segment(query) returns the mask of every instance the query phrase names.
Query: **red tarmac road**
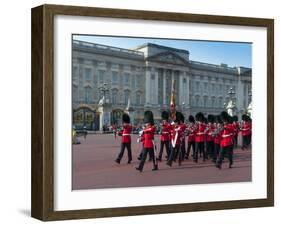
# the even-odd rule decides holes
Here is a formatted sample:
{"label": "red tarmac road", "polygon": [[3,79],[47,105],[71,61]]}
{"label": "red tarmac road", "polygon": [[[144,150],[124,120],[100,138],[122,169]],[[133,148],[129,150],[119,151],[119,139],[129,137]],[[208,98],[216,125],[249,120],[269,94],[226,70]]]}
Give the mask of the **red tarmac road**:
{"label": "red tarmac road", "polygon": [[[73,175],[72,186],[74,190],[81,189],[111,188],[153,186],[167,185],[194,184],[233,182],[244,182],[251,181],[251,150],[234,149],[234,163],[233,168],[229,169],[227,157],[225,159],[221,170],[217,169],[209,159],[204,164],[201,157],[196,165],[191,159],[183,161],[181,166],[174,162],[172,167],[166,166],[166,160],[158,163],[159,171],[152,171],[153,166],[152,162],[146,162],[142,174],[134,168],[139,164],[137,158],[141,150],[141,144],[137,143],[137,135],[132,135],[132,148],[133,160],[131,164],[127,164],[128,159],[126,149],[120,165],[115,162],[120,150],[120,136],[115,140],[113,134],[103,134],[93,135],[89,134],[85,140],[79,137],[81,144],[77,145],[73,145]],[[159,151],[159,136],[156,136],[157,151]],[[165,149],[163,156],[165,160]]]}

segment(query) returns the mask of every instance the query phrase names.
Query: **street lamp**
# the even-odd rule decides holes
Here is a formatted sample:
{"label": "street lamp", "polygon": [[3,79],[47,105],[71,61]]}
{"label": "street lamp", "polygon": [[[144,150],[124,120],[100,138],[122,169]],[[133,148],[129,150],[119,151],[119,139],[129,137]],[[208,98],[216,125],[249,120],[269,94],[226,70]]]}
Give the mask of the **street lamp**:
{"label": "street lamp", "polygon": [[231,87],[229,91],[228,90],[228,94],[231,100],[232,100],[236,93],[235,92],[232,87]]}

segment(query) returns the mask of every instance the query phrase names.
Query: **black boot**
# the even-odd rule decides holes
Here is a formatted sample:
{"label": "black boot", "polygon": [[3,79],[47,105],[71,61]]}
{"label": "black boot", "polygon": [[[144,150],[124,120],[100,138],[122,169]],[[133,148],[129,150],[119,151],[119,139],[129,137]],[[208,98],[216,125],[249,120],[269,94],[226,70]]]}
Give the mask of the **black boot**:
{"label": "black boot", "polygon": [[136,170],[140,171],[141,173],[142,171],[142,169],[138,167],[136,167]]}
{"label": "black boot", "polygon": [[154,171],[158,170],[158,165],[155,165],[153,169],[151,170]]}
{"label": "black boot", "polygon": [[120,159],[116,159],[115,162],[119,164],[120,164]]}

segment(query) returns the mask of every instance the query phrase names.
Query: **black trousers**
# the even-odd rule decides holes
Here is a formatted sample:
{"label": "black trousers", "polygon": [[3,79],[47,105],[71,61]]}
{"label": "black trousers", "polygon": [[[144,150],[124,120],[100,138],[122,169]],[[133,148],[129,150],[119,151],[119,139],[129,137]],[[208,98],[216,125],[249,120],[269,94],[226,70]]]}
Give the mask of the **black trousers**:
{"label": "black trousers", "polygon": [[122,158],[124,153],[125,149],[126,148],[128,152],[128,161],[131,161],[132,159],[131,144],[132,143],[121,143],[121,149],[119,154],[117,160],[121,161]]}
{"label": "black trousers", "polygon": [[214,148],[214,142],[212,141],[207,141],[206,144],[207,154],[205,154],[213,159],[211,160],[215,160],[216,158],[216,156]]}
{"label": "black trousers", "polygon": [[251,135],[246,135],[248,136],[242,136],[242,147],[245,148],[246,148],[250,145],[251,141]]}
{"label": "black trousers", "polygon": [[237,133],[234,137],[234,147],[237,147],[238,145],[238,135]]}
{"label": "black trousers", "polygon": [[195,142],[195,155],[194,159],[197,163],[198,159],[198,153],[203,154],[203,161],[205,161],[206,157],[206,155],[204,147],[204,142]]}
{"label": "black trousers", "polygon": [[176,144],[174,148],[173,146],[170,151],[170,154],[168,159],[167,164],[172,165],[172,163],[176,158],[176,156],[180,149],[180,145],[178,144]]}
{"label": "black trousers", "polygon": [[216,157],[214,158],[217,159],[218,158],[220,150],[220,144],[215,143],[214,146],[214,152]]}
{"label": "black trousers", "polygon": [[[141,151],[141,152],[138,157],[139,160],[141,160],[143,155],[144,149],[144,147]],[[149,161],[152,161],[153,159],[152,153],[150,152],[148,152],[149,156]]]}
{"label": "black trousers", "polygon": [[192,146],[192,155],[194,159],[195,153],[195,141],[190,141],[192,142],[188,142],[186,156],[186,158],[189,158],[191,148]]}
{"label": "black trousers", "polygon": [[229,145],[231,146],[223,147],[221,148],[216,163],[217,166],[221,166],[224,158],[226,155],[227,157],[229,161],[229,163],[230,167],[233,163],[233,145]]}
{"label": "black trousers", "polygon": [[148,152],[150,156],[152,156],[153,163],[154,169],[157,166],[155,157],[154,150],[153,148],[144,148],[142,154],[141,160],[138,168],[142,171],[147,157]]}
{"label": "black trousers", "polygon": [[181,151],[180,152],[179,160],[182,161],[183,161],[186,153],[186,147],[185,140],[183,140],[180,147]]}
{"label": "black trousers", "polygon": [[166,150],[166,154],[168,157],[170,152],[169,145],[169,140],[166,141],[161,141],[160,144],[160,149],[158,158],[161,162],[162,158],[162,156],[164,148],[164,145]]}

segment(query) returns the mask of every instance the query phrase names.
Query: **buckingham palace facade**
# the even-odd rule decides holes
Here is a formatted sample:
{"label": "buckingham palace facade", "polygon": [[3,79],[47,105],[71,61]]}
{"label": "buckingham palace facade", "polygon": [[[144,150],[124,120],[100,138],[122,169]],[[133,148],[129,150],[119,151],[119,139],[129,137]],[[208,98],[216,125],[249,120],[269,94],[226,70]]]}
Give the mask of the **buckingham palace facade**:
{"label": "buckingham palace facade", "polygon": [[[175,81],[176,108],[187,116],[200,111],[206,114],[219,114],[224,108],[230,97],[235,102],[237,114],[240,115],[245,112],[250,102],[250,97],[252,81],[252,68],[238,67],[230,67],[225,64],[217,65],[189,60],[189,51],[155,44],[147,43],[132,49],[125,49],[81,41],[73,40],[72,45],[72,96],[74,125],[85,126],[89,129],[100,130],[103,125],[109,125],[113,123],[120,123],[122,113],[127,111],[131,116],[134,124],[142,121],[144,110],[149,109],[153,111],[155,120],[160,120],[162,111],[169,109],[172,81]],[[228,94],[231,87],[234,94],[233,98]]]}

